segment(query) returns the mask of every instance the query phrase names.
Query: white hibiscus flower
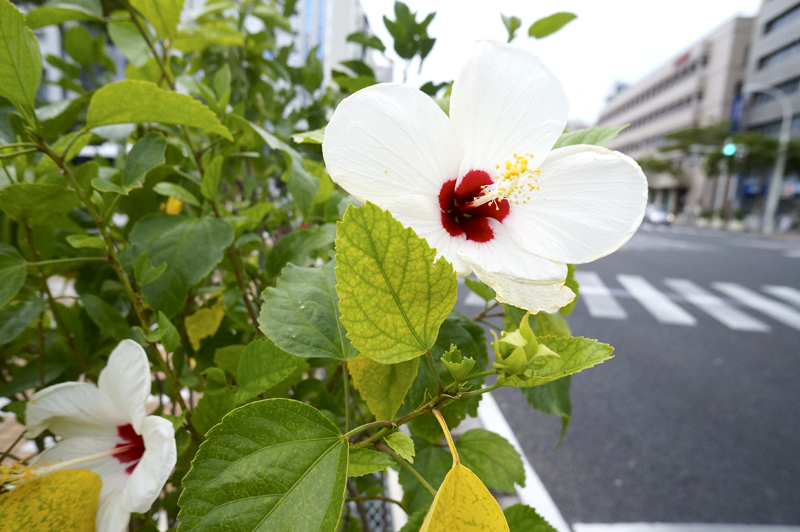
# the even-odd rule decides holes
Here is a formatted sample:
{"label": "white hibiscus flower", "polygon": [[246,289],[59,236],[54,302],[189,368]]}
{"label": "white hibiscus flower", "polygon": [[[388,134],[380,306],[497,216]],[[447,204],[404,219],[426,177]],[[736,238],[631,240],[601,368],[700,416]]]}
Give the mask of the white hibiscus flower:
{"label": "white hibiscus flower", "polygon": [[97,387],[85,382],[69,382],[48,387],[34,394],[27,406],[27,436],[32,439],[47,429],[61,437],[60,441],[37,457],[35,475],[45,474],[53,470],[68,469],[86,469],[100,475],[102,482],[95,528],[101,532],[120,532],[127,530],[131,512],[146,513],[158,496],[176,462],[176,448],[172,423],[162,417],[146,415],[145,404],[151,388],[150,367],[145,353],[140,345],[130,340],[124,340],[113,351],[106,366],[100,374]]}
{"label": "white hibiscus flower", "polygon": [[340,103],[326,129],[323,144],[324,159],[332,179],[359,200],[374,202],[423,237],[464,276],[472,272],[496,291],[498,300],[535,312],[542,310],[552,312],[574,300],[572,291],[564,286],[568,263],[578,264],[593,261],[618,249],[631,237],[641,223],[647,198],[647,180],[636,162],[623,154],[595,146],[581,145],[551,150],[567,123],[568,104],[563,86],[535,55],[515,46],[483,41],[457,76],[452,89],[449,119],[429,96],[411,87],[395,84],[378,84],[357,92]]}

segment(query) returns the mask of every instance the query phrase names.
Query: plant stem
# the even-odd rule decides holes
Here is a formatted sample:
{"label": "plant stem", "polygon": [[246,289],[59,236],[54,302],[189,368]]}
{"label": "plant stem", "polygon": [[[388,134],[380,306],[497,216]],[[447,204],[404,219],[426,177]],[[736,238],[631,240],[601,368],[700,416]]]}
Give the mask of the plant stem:
{"label": "plant stem", "polygon": [[482,388],[478,390],[471,392],[467,392],[459,394],[459,398],[465,398],[484,394],[490,392],[503,386],[500,382],[496,382],[494,385]]}
{"label": "plant stem", "polygon": [[471,319],[474,321],[478,321],[484,318],[488,312],[489,311],[496,307],[499,303],[495,300],[493,303],[489,305],[483,310]]}
{"label": "plant stem", "polygon": [[453,457],[453,467],[460,464],[460,461],[457,450],[449,430],[445,421],[442,415],[438,409],[433,409],[432,412],[436,418],[440,425],[444,434]]}
{"label": "plant stem", "polygon": [[438,387],[438,396],[441,396],[444,391],[444,388],[434,361],[430,350],[428,350],[426,354],[429,361],[436,380]]}
{"label": "plant stem", "polygon": [[109,262],[108,257],[79,257],[75,258],[71,258],[59,259],[48,260],[33,262],[29,262],[25,265],[28,267],[38,267],[55,264],[60,264],[65,263],[94,261],[105,262]]}
{"label": "plant stem", "polygon": [[476,320],[477,322],[498,330],[498,331],[502,331],[503,329],[495,324],[494,324],[483,319],[478,319],[480,320]]}
{"label": "plant stem", "polygon": [[347,439],[348,440],[354,435],[374,427],[378,427],[393,428],[394,423],[390,421],[376,421],[374,422],[368,423],[355,428],[343,435],[343,439]]}
{"label": "plant stem", "polygon": [[409,471],[432,496],[436,497],[436,490],[409,464],[393,450],[387,446],[382,444],[374,446],[379,450],[389,455],[402,467]]}
{"label": "plant stem", "polygon": [[0,464],[9,456],[16,445],[23,439],[25,435],[25,431],[23,431],[9,447],[5,451],[0,458]]}
{"label": "plant stem", "polygon": [[344,393],[345,403],[345,418],[346,422],[345,429],[349,435],[350,429],[350,398],[349,381],[349,377],[347,367],[347,360],[342,361],[342,372]]}
{"label": "plant stem", "polygon": [[382,496],[361,496],[357,497],[346,498],[346,502],[352,502],[372,500],[377,500],[392,503],[398,506],[402,509],[407,513],[408,512],[404,504],[400,501],[388,497]]}

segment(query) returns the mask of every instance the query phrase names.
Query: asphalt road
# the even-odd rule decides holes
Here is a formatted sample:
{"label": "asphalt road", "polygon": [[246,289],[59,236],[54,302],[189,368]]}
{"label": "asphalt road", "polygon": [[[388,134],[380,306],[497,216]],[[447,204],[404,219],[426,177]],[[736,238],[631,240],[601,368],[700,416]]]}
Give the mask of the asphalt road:
{"label": "asphalt road", "polygon": [[[645,226],[620,252],[580,268],[586,293],[568,320],[574,334],[600,339],[616,347],[614,360],[573,377],[573,419],[563,444],[556,450],[561,420],[532,411],[517,390],[505,389],[493,393],[538,474],[568,523],[615,523],[640,522],[768,524],[800,525],[800,298],[800,253],[800,239],[773,240],[684,227],[666,228]],[[460,298],[460,310],[474,313],[465,303],[475,302]]]}

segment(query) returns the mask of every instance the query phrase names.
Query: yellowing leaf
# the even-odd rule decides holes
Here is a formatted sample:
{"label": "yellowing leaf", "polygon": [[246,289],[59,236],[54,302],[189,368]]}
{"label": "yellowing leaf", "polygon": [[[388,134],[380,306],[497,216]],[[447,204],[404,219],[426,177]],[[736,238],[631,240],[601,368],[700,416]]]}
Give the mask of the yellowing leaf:
{"label": "yellowing leaf", "polygon": [[364,399],[377,420],[391,420],[395,415],[402,404],[407,393],[417,376],[419,360],[418,358],[395,364],[382,364],[360,355],[347,364],[353,379],[355,387]]}
{"label": "yellowing leaf", "polygon": [[87,470],[64,470],[28,482],[0,496],[0,532],[41,532],[57,530],[76,532],[94,532],[99,494],[103,483],[98,475]]}
{"label": "yellowing leaf", "polygon": [[419,532],[510,532],[504,515],[498,503],[473,472],[457,462],[445,478],[436,495],[423,524]]}
{"label": "yellowing leaf", "polygon": [[201,340],[215,335],[225,314],[225,307],[221,296],[213,306],[206,308],[202,308],[190,316],[187,316],[184,321],[187,335],[195,351],[200,350]]}

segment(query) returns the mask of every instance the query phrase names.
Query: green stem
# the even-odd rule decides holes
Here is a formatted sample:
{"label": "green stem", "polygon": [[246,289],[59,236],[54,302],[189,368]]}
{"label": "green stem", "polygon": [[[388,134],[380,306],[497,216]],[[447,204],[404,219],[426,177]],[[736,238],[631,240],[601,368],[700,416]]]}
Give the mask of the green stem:
{"label": "green stem", "polygon": [[490,369],[474,374],[470,375],[458,383],[453,383],[445,388],[445,393],[452,392],[458,389],[459,384],[480,378],[501,373],[501,370],[494,369]]}
{"label": "green stem", "polygon": [[25,435],[25,431],[23,431],[9,447],[5,451],[0,458],[0,464],[9,456],[16,445],[23,439]]}
{"label": "green stem", "polygon": [[392,427],[393,422],[389,421],[377,421],[368,423],[355,428],[343,435],[343,439],[349,440],[352,436],[359,433],[374,427]]}
{"label": "green stem", "polygon": [[392,503],[398,506],[402,509],[408,514],[408,512],[404,504],[400,501],[388,497],[382,496],[361,496],[357,497],[346,498],[346,502],[354,502],[372,500],[377,500]]}
{"label": "green stem", "polygon": [[59,259],[47,260],[35,262],[30,262],[26,263],[26,267],[38,267],[47,265],[67,263],[78,262],[95,261],[104,262],[108,262],[108,257],[78,257],[76,258],[71,258]]}
{"label": "green stem", "polygon": [[438,396],[441,396],[444,391],[444,387],[443,385],[434,361],[430,350],[428,350],[426,354],[428,359],[434,375],[437,382],[438,388]]}
{"label": "green stem", "polygon": [[493,303],[489,305],[482,311],[472,318],[473,321],[479,321],[485,317],[488,312],[489,311],[496,307],[499,303],[495,300]]}
{"label": "green stem", "polygon": [[474,320],[480,323],[486,325],[499,331],[502,331],[503,329],[495,324],[494,324],[483,319],[478,319],[480,320]]}
{"label": "green stem", "polygon": [[409,464],[393,450],[387,446],[382,444],[374,446],[379,450],[389,455],[402,467],[409,471],[432,496],[436,497],[436,490]]}
{"label": "green stem", "polygon": [[436,418],[440,425],[443,432],[449,448],[451,452],[453,460],[453,467],[460,464],[460,461],[456,446],[455,445],[448,427],[442,415],[438,409],[433,409],[432,412]]}
{"label": "green stem", "polygon": [[500,382],[496,382],[494,385],[482,388],[478,390],[471,392],[467,392],[459,394],[458,398],[465,398],[484,394],[492,391],[502,387],[502,385]]}
{"label": "green stem", "polygon": [[342,362],[344,397],[345,399],[345,418],[346,422],[345,429],[348,434],[350,431],[350,398],[349,381],[349,377],[347,367],[347,362],[346,360]]}

